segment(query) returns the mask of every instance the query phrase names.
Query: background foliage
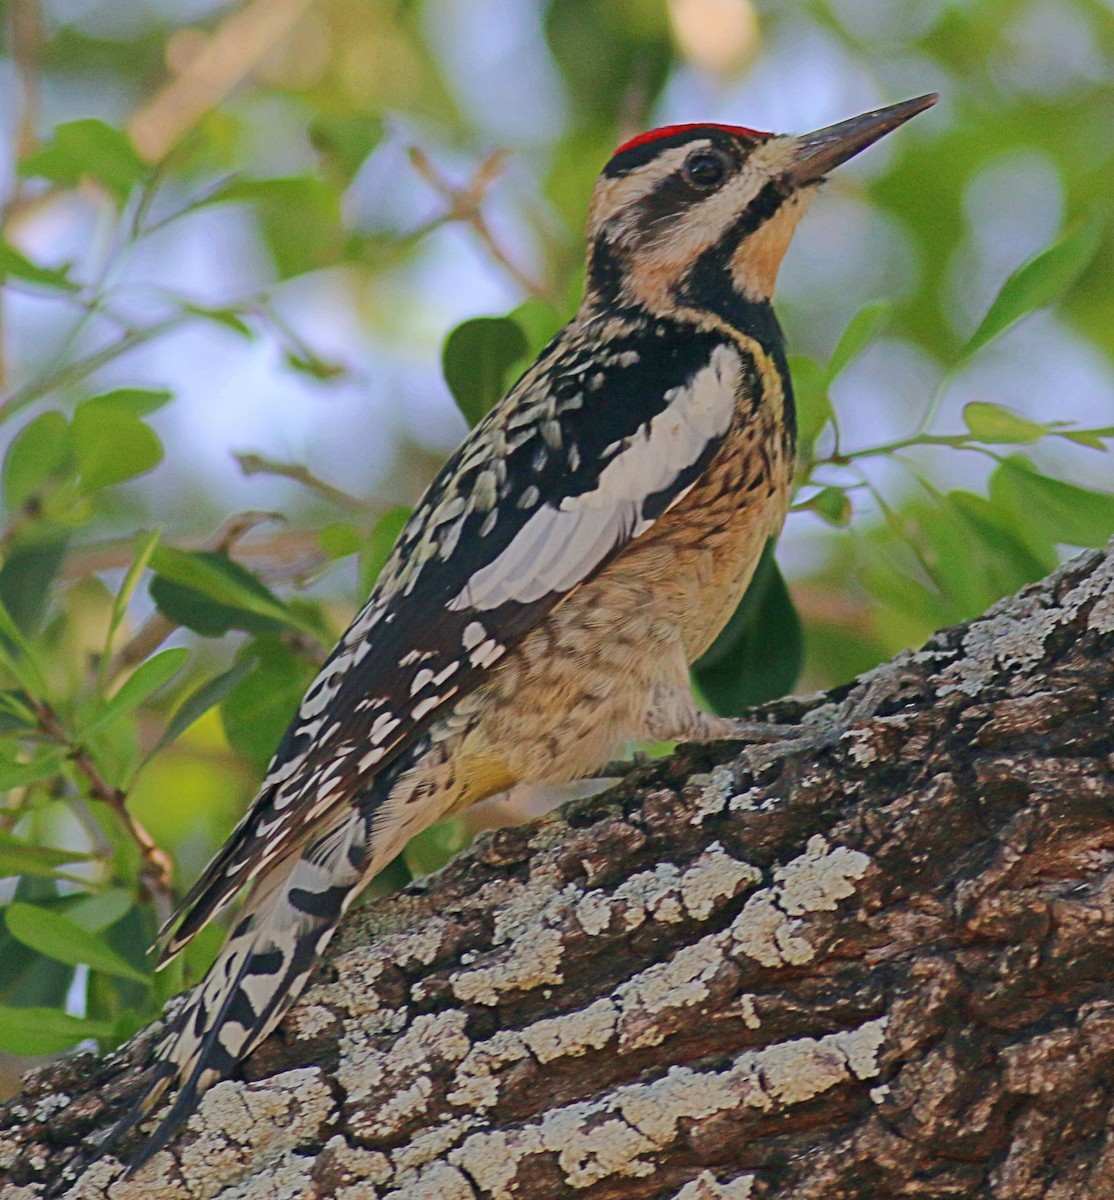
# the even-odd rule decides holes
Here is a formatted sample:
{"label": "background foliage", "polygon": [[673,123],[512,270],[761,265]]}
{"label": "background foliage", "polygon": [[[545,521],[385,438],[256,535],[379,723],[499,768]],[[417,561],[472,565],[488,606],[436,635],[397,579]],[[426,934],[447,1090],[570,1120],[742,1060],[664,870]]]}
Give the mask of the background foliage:
{"label": "background foliage", "polygon": [[[0,1049],[21,1064],[88,1038],[117,1043],[204,968],[221,935],[213,930],[172,969],[153,977],[144,953],[157,925],[242,812],[303,688],[373,581],[409,509],[443,457],[575,307],[581,281],[581,225],[594,175],[619,139],[656,122],[709,119],[802,130],[931,89],[942,104],[837,175],[802,229],[784,269],[779,307],[794,350],[804,449],[800,485],[776,564],[768,558],[736,619],[697,672],[704,695],[725,711],[799,687],[832,686],[1042,575],[1073,548],[1103,544],[1114,530],[1107,438],[1114,432],[1111,195],[1114,191],[1114,11],[1100,0],[766,0],[392,0],[135,0],[8,0],[0,65],[0,435],[4,516],[0,539]],[[478,823],[528,810],[531,800],[423,834],[387,874],[383,888],[440,865]]]}

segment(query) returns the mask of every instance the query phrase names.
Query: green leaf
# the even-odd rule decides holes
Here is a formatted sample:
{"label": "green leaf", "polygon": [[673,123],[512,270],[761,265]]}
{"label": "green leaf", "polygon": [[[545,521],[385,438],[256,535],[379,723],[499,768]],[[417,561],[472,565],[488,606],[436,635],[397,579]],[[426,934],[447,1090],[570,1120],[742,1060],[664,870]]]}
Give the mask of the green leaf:
{"label": "green leaf", "polygon": [[236,311],[226,308],[213,308],[192,304],[182,304],[183,309],[197,316],[222,326],[236,333],[247,340],[255,340],[255,332]]}
{"label": "green leaf", "polygon": [[149,169],[140,157],[126,134],[96,119],[86,118],[58,125],[48,140],[21,161],[19,165],[20,175],[45,178],[63,187],[74,187],[85,177],[95,178],[121,206],[135,185],[145,178]]}
{"label": "green leaf", "polygon": [[70,465],[72,457],[72,442],[69,424],[62,413],[49,411],[41,414],[23,427],[11,442],[4,459],[3,474],[3,489],[5,502],[10,514],[15,514],[35,495],[42,492],[53,479],[63,473]]}
{"label": "green leaf", "polygon": [[828,383],[826,369],[814,360],[805,356],[795,355],[790,357],[790,371],[795,399],[798,439],[801,457],[807,461],[811,458],[813,445],[825,426],[835,419],[827,389]]}
{"label": "green leaf", "polygon": [[258,180],[236,180],[214,195],[209,203],[233,202],[250,204],[255,210],[279,277],[284,279],[335,263],[343,242],[339,190],[331,183],[314,175]]}
{"label": "green leaf", "polygon": [[852,513],[851,501],[844,489],[832,486],[823,488],[808,500],[799,505],[799,508],[813,512],[830,525],[837,527],[845,527],[849,524]]}
{"label": "green leaf", "polygon": [[113,976],[127,979],[147,985],[150,977],[135,968],[96,936],[65,916],[25,902],[14,901],[4,910],[8,930],[17,941],[47,957],[71,966],[85,965]]}
{"label": "green leaf", "polygon": [[44,268],[30,261],[7,242],[0,241],[0,284],[11,278],[19,279],[24,282],[58,290],[73,291],[78,289],[78,285],[68,278],[68,268]]}
{"label": "green leaf", "polygon": [[46,696],[48,689],[34,649],[21,628],[14,619],[0,596],[0,661],[29,695],[37,697]]}
{"label": "green leaf", "polygon": [[1114,437],[1114,427],[1103,427],[1105,428],[1081,429],[1060,429],[1053,431],[1056,436],[1105,453],[1108,449],[1105,441]]}
{"label": "green leaf", "polygon": [[57,868],[68,863],[89,860],[92,856],[80,851],[60,849],[35,845],[4,831],[0,831],[0,877],[21,875],[54,876]]}
{"label": "green leaf", "polygon": [[1021,266],[1007,279],[982,320],[961,353],[963,357],[970,356],[1027,315],[1058,300],[1088,265],[1098,247],[1102,225],[1096,218],[1076,225],[1049,247]]}
{"label": "green leaf", "polygon": [[66,906],[65,917],[88,932],[95,934],[116,924],[131,910],[135,903],[135,897],[129,889],[118,887],[84,895]]}
{"label": "green leaf", "polygon": [[147,567],[161,536],[162,531],[160,527],[148,533],[138,535],[138,542],[135,556],[114,599],[102,657],[102,671],[107,665],[111,655],[114,637],[123,619],[140,577]]}
{"label": "green leaf", "polygon": [[366,542],[361,557],[360,573],[361,587],[364,595],[369,594],[375,584],[413,510],[405,506],[399,506],[388,510],[379,517]]}
{"label": "green leaf", "polygon": [[128,413],[93,401],[84,403],[74,411],[72,433],[78,468],[85,486],[90,489],[98,489],[114,485],[149,471],[161,461],[163,454],[161,442],[152,429]]}
{"label": "green leaf", "polygon": [[891,317],[892,305],[887,301],[879,301],[865,306],[852,317],[840,337],[827,365],[827,382],[831,382],[872,343]]}
{"label": "green leaf", "polygon": [[164,407],[173,397],[173,392],[165,390],[130,388],[121,388],[89,398],[81,407],[94,407],[137,419],[144,417]]}
{"label": "green leaf", "polygon": [[346,368],[341,364],[324,359],[302,347],[299,352],[289,348],[284,354],[284,359],[288,366],[299,373],[307,375],[320,382],[328,382],[346,375]]}
{"label": "green leaf", "polygon": [[68,545],[68,537],[53,536],[48,540],[38,540],[19,543],[9,552],[0,571],[0,599],[18,628],[27,636],[34,636],[43,625],[49,611],[48,603],[51,589],[64,564]]}
{"label": "green leaf", "polygon": [[55,750],[40,755],[28,761],[22,762],[7,759],[0,761],[0,792],[5,792],[55,776],[60,772],[67,756],[65,751]]}
{"label": "green leaf", "polygon": [[803,634],[800,620],[774,557],[772,538],[767,544],[747,591],[732,617],[713,644],[693,666],[693,676],[702,693],[719,713],[735,715],[750,707],[785,695],[796,682],[803,660]]}
{"label": "green leaf", "polygon": [[546,301],[531,297],[511,311],[509,318],[517,324],[525,335],[527,343],[526,353],[531,359],[536,358],[563,326],[565,322],[555,307]]}
{"label": "green leaf", "polygon": [[963,419],[971,435],[975,440],[990,444],[1023,444],[1037,442],[1049,432],[1045,426],[1026,418],[1006,407],[988,402],[970,402],[963,408]]}
{"label": "green leaf", "polygon": [[228,670],[204,683],[188,696],[174,713],[159,741],[148,757],[152,757],[175,741],[196,721],[212,708],[220,703],[253,669],[254,665],[250,659],[236,664]]}
{"label": "green leaf", "polygon": [[321,157],[325,167],[346,189],[366,159],[381,141],[384,133],[384,124],[380,118],[371,114],[358,114],[350,113],[334,114],[320,113],[311,123],[309,130],[310,141]]}
{"label": "green leaf", "polygon": [[437,823],[412,837],[402,852],[405,865],[413,878],[427,875],[444,867],[451,857],[467,846],[471,840],[462,819],[458,817]]}
{"label": "green leaf", "polygon": [[150,586],[151,595],[164,615],[206,636],[218,636],[233,628],[256,632],[268,632],[284,625],[300,629],[316,638],[318,630],[299,618],[252,573],[223,553],[215,551],[187,551],[163,545],[156,549],[150,561],[156,575]]}
{"label": "green leaf", "polygon": [[475,426],[491,407],[503,396],[507,388],[509,368],[527,353],[526,335],[515,321],[506,317],[478,317],[466,321],[451,331],[445,343],[442,354],[443,374],[456,403],[470,426]]}
{"label": "green leaf", "polygon": [[0,1050],[15,1055],[33,1056],[54,1055],[90,1038],[101,1039],[112,1035],[112,1023],[76,1017],[55,1008],[0,1005]]}
{"label": "green leaf", "polygon": [[221,720],[227,738],[232,747],[258,770],[265,769],[296,711],[303,695],[317,672],[314,665],[297,656],[276,637],[260,637],[246,647],[240,661],[254,662],[255,669],[234,686],[221,704]]}
{"label": "green leaf", "polygon": [[175,647],[159,652],[139,665],[113,696],[94,716],[81,732],[82,739],[110,726],[140,706],[181,671],[189,657],[189,651],[183,647]]}
{"label": "green leaf", "polygon": [[1081,547],[1103,547],[1114,533],[1114,493],[1091,490],[1040,474],[1027,459],[1015,455],[1004,460],[990,477],[990,498],[998,507],[1014,513],[1027,539],[1034,537]]}
{"label": "green leaf", "polygon": [[359,552],[362,542],[359,530],[348,522],[334,522],[319,530],[317,536],[318,545],[330,559],[339,559]]}

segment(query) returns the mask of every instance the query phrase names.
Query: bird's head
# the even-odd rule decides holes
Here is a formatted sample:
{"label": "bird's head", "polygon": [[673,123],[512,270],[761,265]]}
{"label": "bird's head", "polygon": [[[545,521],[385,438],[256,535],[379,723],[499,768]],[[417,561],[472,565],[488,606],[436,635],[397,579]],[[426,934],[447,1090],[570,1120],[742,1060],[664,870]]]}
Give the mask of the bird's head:
{"label": "bird's head", "polygon": [[688,124],[660,128],[631,139],[617,149],[597,182],[590,213],[587,306],[598,310],[633,305],[664,314],[681,307],[715,311],[742,301],[763,304],[771,298],[779,267],[794,230],[817,187],[833,169],[935,102],[936,95],[926,95],[858,116],[805,135],[777,135],[741,127],[713,124]]}

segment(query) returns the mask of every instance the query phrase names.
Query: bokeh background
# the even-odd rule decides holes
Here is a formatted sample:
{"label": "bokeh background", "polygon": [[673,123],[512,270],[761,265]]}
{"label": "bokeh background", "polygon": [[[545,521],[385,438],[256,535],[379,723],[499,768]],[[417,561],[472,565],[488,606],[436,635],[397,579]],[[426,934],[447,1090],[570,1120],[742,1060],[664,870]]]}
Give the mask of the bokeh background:
{"label": "bokeh background", "polygon": [[[778,307],[792,350],[806,433],[800,489],[775,570],[705,690],[725,706],[838,683],[1046,572],[1057,559],[1114,533],[1114,475],[1104,446],[1114,424],[1114,8],[1108,0],[384,0],[5,0],[0,60],[0,448],[5,454],[1,587],[7,704],[0,722],[0,900],[0,1049],[24,1056],[126,1036],[213,953],[212,937],[184,967],[153,983],[141,951],[172,891],[191,881],[246,804],[299,692],[371,583],[404,515],[474,415],[575,307],[582,279],[582,224],[594,177],[617,142],[651,125],[702,119],[799,132],[930,90],[941,102],[836,174],[799,232],[782,271]],[[459,825],[424,837],[383,887],[439,864],[470,832]],[[136,820],[159,848],[140,853]],[[512,803],[472,824],[522,812]]]}

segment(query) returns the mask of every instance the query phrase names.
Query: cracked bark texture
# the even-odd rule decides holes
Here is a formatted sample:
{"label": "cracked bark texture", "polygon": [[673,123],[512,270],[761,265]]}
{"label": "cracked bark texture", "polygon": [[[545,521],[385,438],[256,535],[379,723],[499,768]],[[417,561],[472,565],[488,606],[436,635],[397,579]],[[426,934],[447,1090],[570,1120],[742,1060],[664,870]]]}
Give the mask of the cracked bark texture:
{"label": "cracked bark texture", "polygon": [[[245,1064],[243,1078],[212,1088],[180,1138],[128,1183],[114,1158],[96,1159],[96,1140],[134,1091],[158,1028],[104,1059],[86,1055],[40,1069],[0,1115],[2,1200],[59,1196],[145,1200],[311,1197],[452,1200],[561,1198],[699,1200],[969,1197],[1022,1200],[1114,1197],[1114,548],[1084,556],[970,624],[941,631],[924,648],[880,669],[891,685],[876,710],[830,749],[752,770],[736,743],[693,746],[551,819],[485,836],[438,875],[354,915],[282,1028]],[[777,718],[830,714],[832,696],[773,705]]]}

